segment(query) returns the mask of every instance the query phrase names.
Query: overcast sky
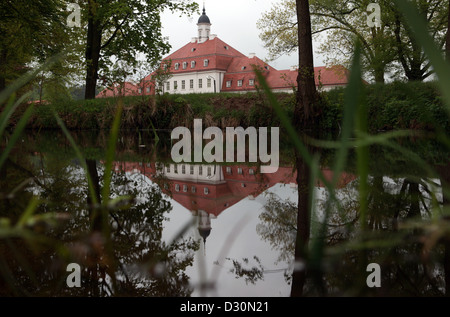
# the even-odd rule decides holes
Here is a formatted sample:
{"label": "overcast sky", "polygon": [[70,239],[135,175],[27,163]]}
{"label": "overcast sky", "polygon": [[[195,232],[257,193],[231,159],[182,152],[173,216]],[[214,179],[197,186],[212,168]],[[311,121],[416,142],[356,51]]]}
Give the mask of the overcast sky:
{"label": "overcast sky", "polygon": [[[268,51],[264,48],[263,43],[259,36],[261,32],[257,27],[257,21],[261,18],[263,13],[269,10],[273,4],[280,3],[282,0],[207,0],[205,1],[196,1],[199,5],[201,11],[205,2],[206,12],[211,22],[211,34],[216,34],[219,38],[245,55],[251,53],[255,53],[260,58],[264,60],[268,57]],[[197,23],[199,15],[190,18],[167,12],[162,15],[163,36],[167,36],[172,47],[171,54],[175,51],[190,42],[191,38],[197,36]],[[298,56],[296,52],[292,54],[283,56],[269,64],[280,70],[289,68],[298,64]],[[324,64],[319,55],[315,54],[315,66],[323,66]]]}

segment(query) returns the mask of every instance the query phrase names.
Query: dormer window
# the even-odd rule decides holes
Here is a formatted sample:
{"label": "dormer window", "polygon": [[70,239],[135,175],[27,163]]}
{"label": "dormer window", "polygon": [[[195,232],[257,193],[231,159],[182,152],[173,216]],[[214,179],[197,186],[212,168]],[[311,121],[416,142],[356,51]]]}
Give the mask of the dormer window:
{"label": "dormer window", "polygon": [[183,62],[183,69],[187,69],[188,63],[187,62]]}
{"label": "dormer window", "polygon": [[245,70],[246,68],[246,66],[242,66],[241,70]]}
{"label": "dormer window", "polygon": [[204,67],[208,67],[209,65],[209,61],[210,60],[206,59],[204,61]]}
{"label": "dormer window", "polygon": [[191,68],[195,68],[196,64],[195,60],[194,62],[193,60],[191,63]]}
{"label": "dormer window", "polygon": [[174,67],[175,70],[178,70],[180,65],[179,63],[176,63]]}

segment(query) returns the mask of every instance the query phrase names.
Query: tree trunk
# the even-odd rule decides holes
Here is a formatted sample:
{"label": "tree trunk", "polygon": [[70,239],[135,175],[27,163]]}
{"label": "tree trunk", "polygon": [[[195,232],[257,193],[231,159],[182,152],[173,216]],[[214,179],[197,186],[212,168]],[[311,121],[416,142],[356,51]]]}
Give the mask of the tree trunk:
{"label": "tree trunk", "polygon": [[298,41],[299,63],[299,67],[297,79],[297,84],[298,88],[297,93],[297,104],[294,116],[295,124],[299,130],[311,129],[314,121],[314,111],[313,106],[317,96],[314,74],[313,49],[311,27],[309,4],[309,0],[296,0],[298,27]]}
{"label": "tree trunk", "polygon": [[416,43],[411,33],[408,33],[408,37],[411,41],[412,48],[413,52],[410,58],[406,55],[407,53],[404,47],[401,36],[401,26],[400,13],[397,12],[395,16],[395,25],[394,32],[396,41],[397,51],[398,57],[406,76],[408,79],[408,81],[423,81],[424,73],[424,69],[422,68],[421,57],[422,50],[420,46]]}
{"label": "tree trunk", "polygon": [[87,41],[86,49],[85,53],[86,61],[86,77],[85,84],[86,88],[85,93],[85,99],[95,99],[96,93],[96,88],[98,76],[98,71],[101,47],[101,41],[102,35],[101,28],[97,19],[94,12],[95,11],[94,6],[96,5],[93,1],[89,1],[89,16],[88,20]]}
{"label": "tree trunk", "polygon": [[[312,39],[309,5],[309,0],[296,0],[298,28],[299,71],[297,79],[298,90],[297,91],[297,102],[294,114],[294,123],[300,136],[304,130],[313,128],[315,119],[314,112],[314,104],[317,98],[317,94],[315,82],[314,71]],[[292,298],[302,296],[307,274],[306,267],[308,246],[310,233],[309,196],[310,172],[309,168],[300,154],[296,152],[296,159],[298,195],[297,234],[295,246],[295,261],[297,264],[301,263],[306,266],[302,268],[298,267],[294,269],[291,293]]]}
{"label": "tree trunk", "polygon": [[378,69],[375,69],[375,82],[378,83],[385,83],[384,72],[383,68],[382,70]]}
{"label": "tree trunk", "polygon": [[299,297],[303,295],[303,291],[306,280],[306,261],[307,257],[310,232],[310,216],[309,191],[310,171],[307,165],[301,157],[297,156],[296,164],[297,166],[298,201],[297,230],[295,248],[295,263],[292,282],[291,297]]}

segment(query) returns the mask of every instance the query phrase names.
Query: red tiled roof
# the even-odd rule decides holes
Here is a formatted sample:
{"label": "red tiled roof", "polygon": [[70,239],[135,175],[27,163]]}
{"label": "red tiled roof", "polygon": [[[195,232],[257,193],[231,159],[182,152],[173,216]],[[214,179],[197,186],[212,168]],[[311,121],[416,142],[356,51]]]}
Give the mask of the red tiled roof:
{"label": "red tiled roof", "polygon": [[[246,57],[244,55],[229,45],[216,37],[214,39],[206,41],[202,43],[194,42],[195,43],[190,42],[164,59],[165,60],[172,60],[171,72],[175,74],[195,71],[218,70],[226,71],[234,57]],[[204,60],[208,60],[208,65],[204,67]],[[191,62],[195,61],[195,67],[191,68]],[[187,62],[187,68],[183,69],[183,63]],[[179,64],[178,69],[175,69],[175,64]]]}
{"label": "red tiled roof", "polygon": [[192,58],[201,57],[211,55],[220,55],[234,57],[244,57],[244,55],[226,43],[221,40],[216,36],[214,39],[206,41],[202,43],[189,43],[165,58],[166,59],[171,59],[172,61],[179,60],[184,60]]}
{"label": "red tiled roof", "polygon": [[[248,91],[256,90],[256,78],[253,67],[256,66],[262,70],[269,86],[274,90],[285,89],[289,89],[297,86],[297,80],[298,72],[294,70],[277,70],[255,56],[250,58],[246,56],[216,37],[202,43],[194,42],[190,42],[178,50],[166,57],[163,61],[171,60],[171,66],[170,73],[177,74],[215,70],[225,71],[221,92]],[[325,67],[314,67],[316,86],[342,86],[348,83],[349,70],[342,66]],[[146,83],[151,82],[153,73],[142,79],[141,84],[147,85]],[[130,85],[130,89],[126,89],[126,95],[128,95],[128,90],[133,94],[138,94],[138,87],[134,86],[134,90]],[[154,85],[148,94],[146,89],[142,89],[141,95],[154,94]],[[118,94],[110,91],[105,93],[107,97]],[[183,70],[183,63],[187,63],[187,67]],[[227,87],[228,81],[231,81],[231,87]],[[237,85],[239,80],[243,80],[240,86]],[[203,62],[208,59],[207,67]],[[178,64],[178,69],[174,69],[176,64]],[[253,85],[250,85],[250,81],[253,81]],[[194,65],[190,64],[195,61]]]}

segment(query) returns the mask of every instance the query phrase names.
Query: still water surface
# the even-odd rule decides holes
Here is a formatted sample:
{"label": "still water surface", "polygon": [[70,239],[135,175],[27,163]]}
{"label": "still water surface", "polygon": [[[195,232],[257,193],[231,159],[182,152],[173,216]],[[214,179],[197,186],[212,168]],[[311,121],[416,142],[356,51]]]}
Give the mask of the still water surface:
{"label": "still water surface", "polygon": [[[32,194],[41,198],[36,214],[42,215],[56,213],[56,223],[49,224],[45,219],[30,224],[29,229],[50,239],[41,245],[26,243],[22,238],[11,238],[1,242],[2,295],[99,296],[121,295],[128,296],[283,296],[289,296],[292,287],[291,276],[293,271],[297,197],[296,174],[290,148],[282,150],[281,168],[275,174],[258,174],[258,166],[244,164],[224,165],[204,165],[174,164],[168,157],[171,140],[162,136],[156,148],[152,134],[143,132],[123,133],[119,142],[113,169],[111,197],[128,196],[129,200],[123,200],[110,210],[111,244],[90,231],[88,189],[85,171],[65,137],[57,132],[28,132],[9,159],[2,172],[0,193],[15,192],[12,196],[2,196],[0,217],[9,219],[13,223],[18,220]],[[385,149],[376,149],[371,159],[368,226],[378,235],[373,241],[381,240],[393,232],[391,241],[403,240],[405,233],[397,234],[399,220],[413,218],[428,221],[435,208],[441,208],[443,199],[441,181],[448,176],[448,153],[426,141],[411,145],[415,151],[428,153],[425,159],[438,173],[431,177],[416,163]],[[444,251],[440,245],[425,260],[419,242],[427,236],[414,232],[406,243],[392,243],[392,249],[388,250],[375,244],[374,250],[366,255],[383,262],[389,272],[382,277],[390,283],[386,294],[442,295],[445,291]],[[344,209],[331,212],[326,241],[330,247],[346,243],[355,237],[358,179],[349,156],[349,166],[340,177],[337,195]],[[325,284],[331,294],[352,294],[355,285],[365,284],[366,274],[359,271],[358,258],[349,246],[350,251],[330,248],[329,260],[323,262]],[[106,135],[73,133],[85,156],[98,173],[98,185],[102,187]],[[321,221],[328,195],[322,183],[315,182],[312,228]],[[72,262],[80,264],[82,271],[81,288],[67,288],[65,266]],[[329,167],[334,154],[324,151],[321,170],[329,180],[334,175]]]}

